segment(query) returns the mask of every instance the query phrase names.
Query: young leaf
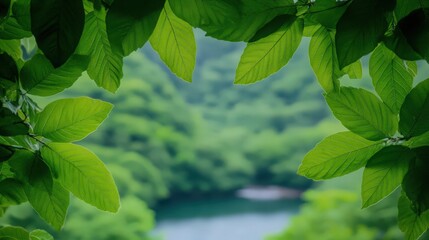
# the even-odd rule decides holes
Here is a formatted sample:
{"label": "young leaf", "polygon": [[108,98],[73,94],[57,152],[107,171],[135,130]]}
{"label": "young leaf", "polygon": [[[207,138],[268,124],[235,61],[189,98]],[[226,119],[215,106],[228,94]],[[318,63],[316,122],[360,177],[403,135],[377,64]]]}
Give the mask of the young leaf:
{"label": "young leaf", "polygon": [[248,44],[243,53],[236,71],[235,83],[240,84],[244,84],[253,83],[261,80],[276,72],[284,66],[292,57],[299,45],[301,41],[303,30],[303,23],[302,19],[297,19],[291,16],[289,20],[277,31],[269,36],[254,42],[248,43]]}
{"label": "young leaf", "polygon": [[415,240],[419,238],[427,229],[429,224],[429,210],[419,215],[413,211],[411,203],[403,193],[398,202],[398,223],[399,227],[405,234],[405,240]]}
{"label": "young leaf", "polygon": [[429,78],[416,86],[406,97],[400,111],[399,131],[405,138],[409,138],[414,136],[418,136],[429,130],[429,124],[427,124],[429,121]]}
{"label": "young leaf", "polygon": [[383,101],[394,113],[398,113],[406,96],[412,88],[414,73],[406,66],[405,62],[382,44],[381,43],[374,51],[371,56],[369,64],[369,71],[372,78],[372,81],[376,91]]}
{"label": "young leaf", "polygon": [[408,42],[415,51],[427,61],[429,62],[429,49],[427,46],[427,40],[429,37],[429,8],[422,8],[416,10],[412,12],[406,17],[399,21],[398,26],[403,33]]}
{"label": "young leaf", "polygon": [[109,103],[86,97],[78,97],[80,98],[61,99],[48,104],[38,117],[33,131],[37,134],[58,142],[69,142],[81,140],[98,128],[98,127],[110,112],[113,106]]}
{"label": "young leaf", "polygon": [[95,81],[97,85],[111,92],[115,92],[118,88],[120,84],[120,81],[123,75],[122,69],[123,61],[122,55],[113,51],[107,36],[105,18],[105,11],[87,13],[85,26],[81,41],[76,52],[85,55],[89,55],[90,59],[87,71],[89,76]]}
{"label": "young leaf", "polygon": [[119,207],[119,195],[113,179],[110,173],[98,157],[93,153],[81,146],[68,143],[48,143],[41,151],[43,159],[50,168],[53,175],[61,184],[65,188],[71,192],[77,197],[90,204],[102,210],[113,212],[117,211]]}
{"label": "young leaf", "polygon": [[368,162],[363,173],[362,190],[362,207],[365,208],[377,203],[390,194],[401,184],[402,180],[406,173],[411,160],[415,158],[415,154],[409,149],[405,147],[397,145],[398,146],[389,146],[376,153]]}
{"label": "young leaf", "polygon": [[317,77],[319,83],[326,92],[330,92],[339,89],[339,83],[338,78],[342,75],[339,68],[335,46],[334,35],[330,32],[324,27],[320,27],[314,34],[311,39],[309,47],[309,51],[310,63]]}
{"label": "young leaf", "polygon": [[65,64],[60,67],[55,69],[49,60],[44,56],[40,54],[37,54],[24,64],[23,68],[21,70],[21,84],[23,89],[29,94],[41,96],[48,96],[56,94],[73,85],[73,84],[81,75],[86,69],[88,65],[88,57],[81,55],[72,55]]}
{"label": "young leaf", "polygon": [[341,132],[330,136],[321,141],[320,143],[305,156],[300,167],[299,166],[298,174],[302,175],[315,180],[328,179],[344,175],[357,170],[365,165],[370,158],[383,147],[383,143],[370,141],[350,132]]}
{"label": "young leaf", "polygon": [[157,51],[161,58],[171,70],[174,73],[179,77],[189,82],[192,82],[192,75],[196,60],[196,45],[192,28],[189,24],[174,15],[168,3],[166,3],[159,17],[159,19],[155,29],[150,39],[151,46]]}
{"label": "young leaf", "polygon": [[373,50],[386,32],[388,25],[383,13],[385,9],[379,5],[385,5],[379,0],[357,0],[352,2],[339,20],[336,29],[336,46],[340,68],[340,69],[356,61]]}
{"label": "young leaf", "polygon": [[397,117],[391,112],[389,108],[385,105],[374,95],[366,90],[348,87],[342,87],[339,92],[334,92],[328,93],[325,97],[328,104],[336,118],[340,120],[344,126],[348,128],[351,131],[361,136],[370,140],[379,140],[391,136],[393,136],[397,128]]}
{"label": "young leaf", "polygon": [[429,184],[426,180],[428,170],[429,172],[428,155],[429,151],[429,147],[421,147],[413,150],[417,152],[417,158],[415,162],[414,161],[404,178],[402,183],[402,187],[408,198],[412,203],[414,211],[418,214],[420,214],[428,210],[429,210]]}
{"label": "young leaf", "polygon": [[85,18],[84,10],[82,1],[70,0],[45,0],[41,1],[31,1],[31,30],[37,42],[38,46],[52,63],[54,67],[58,67],[65,63],[75,50],[79,42],[83,30]]}
{"label": "young leaf", "polygon": [[109,10],[106,17],[107,33],[111,44],[114,51],[124,56],[126,56],[137,49],[143,46],[146,41],[148,40],[155,28],[161,10],[166,0],[153,0],[149,1],[135,0],[122,0],[120,1],[114,1]]}
{"label": "young leaf", "polygon": [[21,227],[10,226],[6,226],[4,227],[0,227],[0,239],[8,239],[8,238],[20,240],[29,240],[29,233],[25,229]]}

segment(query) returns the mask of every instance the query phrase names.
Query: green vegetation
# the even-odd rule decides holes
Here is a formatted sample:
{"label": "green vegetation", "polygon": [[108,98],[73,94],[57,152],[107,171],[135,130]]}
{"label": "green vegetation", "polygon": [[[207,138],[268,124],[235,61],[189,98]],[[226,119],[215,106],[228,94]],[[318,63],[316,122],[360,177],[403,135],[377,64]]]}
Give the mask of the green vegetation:
{"label": "green vegetation", "polygon": [[[289,62],[305,36],[311,37],[309,51],[310,61],[333,115],[350,131],[337,133],[323,140],[305,156],[298,171],[301,175],[317,180],[338,177],[365,167],[361,188],[363,208],[379,202],[401,185],[402,190],[398,205],[399,226],[408,239],[418,239],[429,227],[429,193],[426,182],[429,128],[427,106],[429,90],[429,79],[414,86],[413,79],[417,73],[416,59],[429,61],[428,39],[429,5],[426,1],[384,0],[314,1],[300,0],[296,2],[289,0],[266,2],[251,0],[197,0],[143,1],[5,0],[0,2],[0,95],[2,101],[0,127],[0,202],[2,213],[11,206],[28,201],[44,220],[58,230],[64,225],[70,193],[98,209],[115,212],[119,209],[119,194],[112,176],[98,157],[75,141],[81,140],[97,129],[113,108],[111,104],[86,97],[59,98],[40,109],[32,96],[51,96],[71,86],[85,70],[98,86],[116,93],[122,77],[123,58],[149,41],[173,74],[191,82],[195,65],[216,76],[220,67],[209,63],[197,66],[193,27],[202,29],[209,36],[222,40],[247,42],[235,73],[235,84],[255,83],[278,71]],[[84,89],[85,95],[105,99],[115,104],[127,106],[84,142],[89,146],[100,141],[104,147],[94,146],[94,150],[105,156],[123,178],[117,181],[134,193],[127,198],[133,205],[141,182],[149,182],[143,189],[149,193],[139,197],[151,203],[170,194],[222,192],[233,190],[248,183],[262,183],[273,177],[278,184],[292,182],[294,186],[306,188],[310,182],[298,177],[290,177],[297,166],[281,160],[286,159],[294,163],[303,156],[296,149],[305,150],[326,132],[309,130],[306,126],[313,125],[317,130],[330,123],[327,111],[313,99],[321,92],[298,82],[292,89],[275,82],[246,90],[249,95],[241,100],[254,107],[246,108],[242,105],[230,106],[234,98],[232,92],[225,95],[230,101],[218,101],[220,95],[231,90],[225,82],[209,82],[208,86],[219,91],[219,95],[204,96],[208,88],[197,85],[197,94],[190,93],[185,100],[198,106],[209,125],[198,115],[187,109],[185,103],[175,92],[188,92],[178,83],[177,89],[166,83],[147,79],[154,84],[145,84],[131,79],[129,88],[110,97],[106,92]],[[360,59],[370,53],[369,70],[375,92],[343,86],[340,77],[361,78],[363,74]],[[28,232],[22,228],[2,227],[0,236],[13,239],[47,239],[44,232]],[[258,102],[251,99],[272,89],[277,95],[270,101],[286,108],[284,112],[258,108]],[[243,125],[250,117],[263,117],[273,124],[275,131],[262,131],[259,123],[249,127],[252,135],[246,136],[248,129]],[[320,118],[301,123],[300,115],[311,109],[322,109]],[[145,206],[137,204],[144,218],[152,219]],[[120,155],[129,155],[126,166],[117,162]],[[133,169],[135,165],[150,174],[142,176]],[[234,132],[224,128],[224,118],[230,126],[235,126]],[[358,234],[371,235],[371,230],[363,228]],[[225,114],[229,107],[242,114]],[[133,214],[124,208],[125,219]],[[219,140],[211,138],[210,133],[219,134]],[[166,112],[172,113],[178,117],[165,116]],[[396,161],[397,155],[402,156],[402,161]],[[300,136],[289,140],[289,135]],[[127,184],[130,179],[137,184]],[[337,196],[340,201],[350,201]],[[180,110],[188,114],[179,115]]]}

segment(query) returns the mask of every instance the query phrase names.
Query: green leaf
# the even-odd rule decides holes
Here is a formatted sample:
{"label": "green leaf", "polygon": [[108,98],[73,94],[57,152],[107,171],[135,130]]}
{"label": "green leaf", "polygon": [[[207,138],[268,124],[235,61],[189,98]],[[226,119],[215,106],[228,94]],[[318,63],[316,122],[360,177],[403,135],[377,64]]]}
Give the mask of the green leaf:
{"label": "green leaf", "polygon": [[0,3],[0,24],[10,15],[11,5],[11,0],[1,0]]}
{"label": "green leaf", "polygon": [[361,136],[370,140],[379,140],[394,135],[397,128],[397,116],[391,112],[389,108],[385,105],[373,94],[363,89],[360,89],[348,87],[342,87],[339,92],[334,92],[328,93],[325,97],[327,102],[335,117],[341,121],[343,125],[351,131]]}
{"label": "green leaf", "polygon": [[261,39],[266,37],[274,33],[287,22],[290,21],[291,15],[289,15],[283,14],[285,15],[281,15],[277,16],[270,21],[257,31],[253,37],[248,41],[250,42],[254,42]]}
{"label": "green leaf", "polygon": [[429,146],[429,131],[415,137],[413,137],[403,144],[411,148],[416,148],[425,146]]}
{"label": "green leaf", "polygon": [[295,17],[291,17],[279,30],[269,36],[254,42],[248,43],[248,44],[243,53],[236,71],[235,83],[240,84],[244,84],[253,83],[261,80],[276,72],[284,66],[292,57],[299,45],[301,41],[303,29],[303,23],[302,19],[296,19]]}
{"label": "green leaf", "polygon": [[393,34],[384,38],[383,41],[386,47],[393,51],[396,55],[405,60],[413,60],[411,61],[423,59],[422,58],[422,56],[415,52],[413,48],[410,46],[401,30],[398,26],[394,31]]}
{"label": "green leaf", "polygon": [[0,227],[0,239],[7,238],[11,238],[19,240],[29,240],[29,233],[25,229],[21,227],[10,226],[6,226],[4,227]]}
{"label": "green leaf", "polygon": [[[9,55],[7,53],[0,53],[0,66],[2,66],[0,69],[0,81],[5,80],[7,80],[14,83],[18,80],[18,68],[16,63],[14,59]],[[0,85],[1,87],[1,82]],[[1,52],[1,48],[0,51]]]}
{"label": "green leaf", "polygon": [[105,18],[105,12],[91,12],[86,17],[86,23],[80,43],[77,50],[77,53],[90,56],[90,60],[87,71],[89,76],[94,79],[97,85],[111,92],[115,92],[118,88],[120,84],[120,81],[123,75],[122,70],[123,62],[121,54],[113,52],[112,48],[107,36]]}
{"label": "green leaf", "polygon": [[0,111],[0,135],[5,136],[9,136],[24,135],[28,134],[29,128],[27,124],[23,122],[23,121],[20,117],[16,115],[7,108],[1,106]]}
{"label": "green leaf", "polygon": [[424,9],[419,9],[412,12],[406,17],[399,21],[398,26],[403,33],[407,41],[414,50],[427,61],[429,62],[429,49],[427,46],[427,39],[429,39],[429,8],[422,8]]}
{"label": "green leaf", "polygon": [[164,5],[165,0],[153,0],[149,1],[133,0],[123,0],[119,1],[114,1],[107,14],[106,21],[108,37],[114,51],[119,53],[124,56],[126,56],[137,49],[143,46],[146,41],[148,40],[155,28],[160,12]]}
{"label": "green leaf", "polygon": [[21,58],[22,54],[20,41],[18,40],[0,40],[0,51],[2,50],[12,57],[13,59],[17,60]]}
{"label": "green leaf", "polygon": [[415,240],[419,238],[427,229],[429,224],[429,210],[419,215],[416,214],[412,209],[411,203],[403,193],[398,202],[398,224],[401,231],[405,232],[405,240]]}
{"label": "green leaf", "polygon": [[[27,198],[25,194],[23,184],[20,182],[16,180],[11,178],[8,178],[1,181],[0,182],[0,206],[4,206],[17,205],[19,204],[27,201]],[[1,237],[1,232],[0,235]]]}
{"label": "green leaf", "polygon": [[397,1],[394,13],[397,20],[400,20],[411,13],[412,11],[417,9],[420,8],[422,3],[424,3],[424,1],[416,0],[397,0]]}
{"label": "green leaf", "polygon": [[416,86],[406,97],[400,111],[399,132],[406,138],[420,135],[429,130],[429,125],[427,124],[429,121],[429,78]]}
{"label": "green leaf", "polygon": [[314,22],[319,23],[326,28],[335,29],[336,25],[340,18],[346,10],[349,3],[348,1],[325,0],[323,1],[317,1],[313,2],[308,11],[307,16],[309,20]]}
{"label": "green leaf", "polygon": [[405,147],[397,145],[398,146],[389,146],[376,153],[368,162],[363,173],[362,188],[362,207],[365,208],[377,203],[393,192],[398,187],[401,185],[402,180],[407,172],[411,160],[415,158],[415,154],[409,149]]}
{"label": "green leaf", "polygon": [[48,143],[41,151],[43,159],[50,168],[55,178],[67,189],[77,197],[90,204],[100,209],[112,212],[116,212],[119,207],[119,195],[111,174],[97,156],[83,147],[77,145],[66,143]]}
{"label": "green leaf", "polygon": [[0,146],[0,162],[6,161],[10,159],[13,155],[14,153],[13,149],[7,146],[1,145]]}
{"label": "green leaf", "polygon": [[358,60],[363,56],[371,52],[377,45],[386,32],[388,25],[384,15],[385,9],[380,6],[385,4],[381,1],[377,0],[355,0],[349,5],[336,26],[336,45],[340,69]]}
{"label": "green leaf", "polygon": [[352,79],[361,79],[362,77],[362,65],[360,60],[357,61],[343,68],[342,71],[346,74]]}
{"label": "green leaf", "polygon": [[335,47],[334,34],[330,32],[324,27],[320,27],[314,34],[311,39],[309,47],[309,51],[310,63],[317,78],[319,83],[326,92],[330,92],[339,89],[339,83],[338,78],[342,75],[339,66]]}
{"label": "green leaf", "polygon": [[159,19],[155,29],[150,39],[151,46],[157,51],[161,58],[171,70],[174,73],[179,77],[189,82],[192,82],[192,75],[196,60],[196,45],[192,28],[189,24],[174,15],[167,2],[159,17]]}
{"label": "green leaf", "polygon": [[414,211],[418,214],[420,214],[428,210],[429,210],[429,184],[427,180],[427,174],[429,170],[429,162],[428,164],[429,156],[429,147],[421,147],[413,150],[417,153],[417,159],[411,165],[409,170],[405,176],[402,183],[402,187],[408,198],[412,203]]}
{"label": "green leaf", "polygon": [[298,173],[299,174],[315,180],[328,179],[344,175],[357,170],[364,166],[371,157],[378,151],[383,148],[383,143],[370,141],[350,132],[340,132],[326,138],[316,145],[304,158],[299,168]]}
{"label": "green leaf", "polygon": [[36,54],[33,58],[26,62],[21,70],[21,84],[23,89],[29,94],[41,96],[48,96],[56,94],[73,85],[73,84],[81,75],[86,69],[88,65],[88,57],[81,55],[72,55],[65,64],[58,68],[55,68],[47,58],[40,54]]}
{"label": "green leaf", "polygon": [[18,23],[17,19],[13,17],[9,17],[6,22],[3,23],[2,26],[3,29],[0,32],[0,39],[4,39],[8,40],[15,39],[20,39],[33,36],[32,35],[32,33],[24,28],[23,26]]}
{"label": "green leaf", "polygon": [[30,232],[30,239],[33,240],[54,240],[54,238],[49,233],[45,231],[40,229],[37,229]]}
{"label": "green leaf", "polygon": [[31,1],[31,30],[35,38],[39,48],[51,62],[54,67],[58,67],[65,63],[69,57],[73,54],[78,44],[84,27],[85,17],[83,5],[82,1],[70,0],[44,0],[42,1]]}
{"label": "green leaf", "polygon": [[30,2],[32,1],[24,0],[15,0],[12,7],[12,12],[17,21],[22,27],[23,29],[27,31],[31,31],[31,23],[30,6]]}
{"label": "green leaf", "polygon": [[81,140],[98,128],[98,127],[108,115],[113,107],[110,103],[104,102],[100,100],[93,99],[86,97],[78,97],[80,98],[61,99],[48,104],[38,117],[33,131],[37,134],[58,142],[69,142]]}
{"label": "green leaf", "polygon": [[383,101],[394,113],[398,113],[406,96],[412,88],[413,83],[413,79],[415,75],[412,70],[408,69],[404,61],[383,45],[381,43],[374,51],[371,56],[369,64],[369,71],[372,78],[372,81],[376,91]]}

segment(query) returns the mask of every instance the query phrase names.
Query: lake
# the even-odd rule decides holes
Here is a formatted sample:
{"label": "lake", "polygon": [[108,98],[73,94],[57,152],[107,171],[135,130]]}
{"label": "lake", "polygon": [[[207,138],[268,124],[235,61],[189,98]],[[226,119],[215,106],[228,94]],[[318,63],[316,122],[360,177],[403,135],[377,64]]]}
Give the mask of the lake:
{"label": "lake", "polygon": [[297,200],[272,200],[260,201],[235,198],[228,198],[224,199],[208,199],[202,200],[182,201],[168,204],[157,210],[157,227],[155,230],[155,234],[163,236],[165,240],[261,240],[267,235],[279,232],[289,223],[290,218],[298,212],[301,201]]}

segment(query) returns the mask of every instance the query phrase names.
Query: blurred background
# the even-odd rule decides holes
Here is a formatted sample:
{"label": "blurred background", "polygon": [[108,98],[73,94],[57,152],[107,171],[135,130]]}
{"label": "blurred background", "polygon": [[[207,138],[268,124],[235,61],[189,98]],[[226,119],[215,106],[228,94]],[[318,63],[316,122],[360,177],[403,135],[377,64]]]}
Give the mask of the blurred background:
{"label": "blurred background", "polygon": [[[361,171],[338,179],[315,183],[295,173],[304,156],[318,141],[331,134],[345,129],[332,117],[308,62],[308,39],[304,38],[300,48],[286,67],[268,79],[252,85],[233,85],[234,73],[245,44],[220,41],[205,37],[203,33],[196,32],[198,51],[196,70],[191,84],[176,78],[161,62],[158,56],[148,45],[125,59],[122,85],[115,95],[96,87],[85,75],[70,89],[55,97],[61,98],[85,95],[111,102],[116,106],[110,116],[96,132],[80,143],[93,151],[107,164],[115,179],[121,195],[121,209],[116,215],[100,211],[73,198],[64,229],[58,233],[41,221],[33,210],[26,204],[9,209],[2,221],[10,224],[47,229],[58,239],[83,240],[137,239],[148,240],[330,240],[395,240],[404,239],[396,224],[396,201],[399,193],[394,193],[381,203],[361,211],[360,189]],[[364,59],[364,80],[342,79],[342,84],[371,88],[366,59]],[[420,64],[418,80],[429,75],[427,64]],[[39,98],[42,107],[54,99]]]}

